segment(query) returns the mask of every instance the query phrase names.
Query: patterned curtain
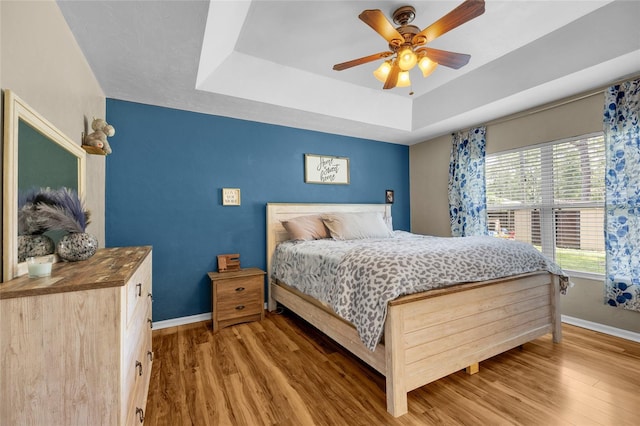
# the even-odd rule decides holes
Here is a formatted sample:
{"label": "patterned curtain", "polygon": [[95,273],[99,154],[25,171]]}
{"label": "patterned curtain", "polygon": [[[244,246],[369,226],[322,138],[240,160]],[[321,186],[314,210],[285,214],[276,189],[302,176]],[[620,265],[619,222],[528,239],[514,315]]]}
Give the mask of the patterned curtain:
{"label": "patterned curtain", "polygon": [[449,192],[449,210],[452,236],[457,237],[487,234],[486,190],[485,177],[485,151],[486,141],[485,137],[486,131],[485,126],[471,129],[467,132],[459,132],[452,135],[452,147],[450,159],[448,188]]}
{"label": "patterned curtain", "polygon": [[612,86],[605,92],[604,129],[606,148],[606,174],[605,178],[606,194],[605,198],[606,216],[605,234],[606,248],[606,265],[605,302],[612,306],[617,306],[640,312],[640,127],[639,123],[640,109],[640,79]]}

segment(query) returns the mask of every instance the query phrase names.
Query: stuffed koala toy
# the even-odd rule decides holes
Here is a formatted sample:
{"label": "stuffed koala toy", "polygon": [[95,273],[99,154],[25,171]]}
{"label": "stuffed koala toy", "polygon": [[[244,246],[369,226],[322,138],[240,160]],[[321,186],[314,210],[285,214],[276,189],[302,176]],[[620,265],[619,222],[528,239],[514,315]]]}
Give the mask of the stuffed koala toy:
{"label": "stuffed koala toy", "polygon": [[106,137],[112,137],[115,133],[115,128],[102,119],[94,119],[90,127],[95,131],[85,136],[84,143],[85,145],[94,146],[100,148],[104,150],[106,154],[110,154],[112,151]]}

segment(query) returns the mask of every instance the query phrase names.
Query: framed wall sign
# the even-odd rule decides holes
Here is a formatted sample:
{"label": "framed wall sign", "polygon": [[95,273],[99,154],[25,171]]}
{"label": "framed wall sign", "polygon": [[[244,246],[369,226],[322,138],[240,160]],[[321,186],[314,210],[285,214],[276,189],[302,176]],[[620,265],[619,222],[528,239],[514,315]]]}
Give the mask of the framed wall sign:
{"label": "framed wall sign", "polygon": [[240,188],[222,188],[222,205],[232,205],[239,206],[241,203]]}
{"label": "framed wall sign", "polygon": [[305,154],[305,183],[330,184],[349,184],[350,175],[349,172],[349,158],[345,157],[328,156],[312,154]]}

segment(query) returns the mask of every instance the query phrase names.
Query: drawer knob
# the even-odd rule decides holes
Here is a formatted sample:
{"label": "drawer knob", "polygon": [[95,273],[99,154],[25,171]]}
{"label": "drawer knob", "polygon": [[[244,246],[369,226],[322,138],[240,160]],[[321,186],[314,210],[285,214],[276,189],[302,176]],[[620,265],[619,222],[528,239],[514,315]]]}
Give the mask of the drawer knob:
{"label": "drawer knob", "polygon": [[139,284],[136,284],[138,298],[139,297],[141,296],[141,288],[142,284],[141,283],[137,283]]}
{"label": "drawer knob", "polygon": [[240,292],[245,290],[245,288],[243,287],[239,287],[235,289],[236,292]]}
{"label": "drawer knob", "polygon": [[239,305],[234,308],[237,310],[242,310],[246,307],[243,305]]}
{"label": "drawer knob", "polygon": [[148,297],[149,297],[152,302],[153,300],[153,298],[152,293],[148,293]]}
{"label": "drawer knob", "polygon": [[153,324],[152,319],[148,318],[147,320],[149,324],[149,326],[152,330],[153,327]]}
{"label": "drawer knob", "polygon": [[138,370],[138,375],[141,376],[142,376],[143,373],[142,364],[141,362],[136,360],[136,367]]}
{"label": "drawer knob", "polygon": [[136,416],[137,414],[140,422],[141,423],[145,422],[144,421],[144,411],[142,408],[136,407]]}
{"label": "drawer knob", "polygon": [[147,351],[147,355],[150,361],[153,361],[154,355],[152,351]]}

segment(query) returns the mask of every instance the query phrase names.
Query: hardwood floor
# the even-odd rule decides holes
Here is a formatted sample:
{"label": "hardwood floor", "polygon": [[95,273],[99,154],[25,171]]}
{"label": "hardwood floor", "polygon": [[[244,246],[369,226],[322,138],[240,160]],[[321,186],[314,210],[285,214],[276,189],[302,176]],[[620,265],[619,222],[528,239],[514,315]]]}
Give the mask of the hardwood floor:
{"label": "hardwood floor", "polygon": [[367,425],[508,425],[637,425],[640,405],[640,344],[572,326],[563,325],[563,343],[553,344],[549,335],[480,363],[480,373],[470,376],[462,371],[408,393],[409,413],[397,419],[387,414],[385,406],[384,377],[356,359],[312,327],[291,313],[267,314],[265,320],[228,327],[213,335],[211,321],[154,331],[153,344],[155,355],[145,419],[145,425]]}

